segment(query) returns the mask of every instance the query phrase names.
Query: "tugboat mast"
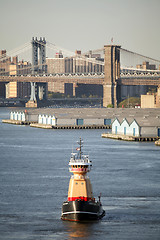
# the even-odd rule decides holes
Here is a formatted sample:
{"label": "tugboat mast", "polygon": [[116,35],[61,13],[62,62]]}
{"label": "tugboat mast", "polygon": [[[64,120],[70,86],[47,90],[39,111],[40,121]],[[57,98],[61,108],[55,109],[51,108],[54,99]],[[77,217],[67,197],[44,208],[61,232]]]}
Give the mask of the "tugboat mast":
{"label": "tugboat mast", "polygon": [[82,157],[82,153],[83,155],[82,149],[82,145],[83,141],[80,137],[80,141],[77,143],[81,146],[79,148],[80,160]]}

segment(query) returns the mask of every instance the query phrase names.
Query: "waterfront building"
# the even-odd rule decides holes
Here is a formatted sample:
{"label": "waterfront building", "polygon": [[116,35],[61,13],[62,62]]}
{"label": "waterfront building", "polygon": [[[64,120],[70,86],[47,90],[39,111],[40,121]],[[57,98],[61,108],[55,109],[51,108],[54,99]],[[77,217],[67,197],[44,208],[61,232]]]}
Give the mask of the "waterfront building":
{"label": "waterfront building", "polygon": [[153,117],[151,116],[147,116],[135,118],[125,118],[123,119],[119,118],[115,118],[112,123],[112,134],[136,137],[160,137],[160,115],[158,115]]}
{"label": "waterfront building", "polygon": [[147,95],[141,95],[141,108],[160,108],[160,86],[158,86],[157,91],[156,93],[147,93]]}
{"label": "waterfront building", "polygon": [[[104,111],[107,109],[93,108],[70,108],[60,109],[42,108],[43,109],[26,110],[25,114],[24,116],[24,111],[12,111],[10,114],[10,119],[12,120],[16,120],[30,122],[36,122],[39,124],[55,126],[57,127],[62,126],[66,127],[83,126],[81,127],[88,126],[110,126],[111,124],[111,120],[110,116],[107,111]],[[23,120],[22,118],[23,115]]]}
{"label": "waterfront building", "polygon": [[10,114],[10,120],[19,121],[31,123],[32,122],[38,122],[38,115],[36,111],[30,111],[26,110],[24,111],[11,111]]}
{"label": "waterfront building", "polygon": [[105,128],[112,125],[112,134],[124,134],[133,136],[148,135],[152,136],[152,133],[157,136],[157,132],[160,127],[160,116],[159,109],[155,108],[151,109],[117,108],[118,109],[110,108],[54,108],[56,109],[50,108],[40,108],[38,109],[28,109],[25,111],[25,115],[23,115],[23,111],[11,112],[10,117],[11,120],[17,120],[22,118],[17,115],[24,116],[23,121],[30,122],[35,122],[41,125],[49,125],[57,127],[63,126],[66,127],[70,127],[79,126],[83,127],[88,126],[88,127],[95,126],[100,126]]}
{"label": "waterfront building", "polygon": [[42,109],[42,114],[39,114],[38,117],[38,123],[41,124],[49,124],[53,126],[106,126],[106,125],[110,126],[111,124],[111,119],[105,118],[105,115],[100,112],[101,111],[90,109],[68,109],[68,110],[64,112],[64,109],[58,109],[58,111],[56,110],[47,111],[49,112],[44,114]]}

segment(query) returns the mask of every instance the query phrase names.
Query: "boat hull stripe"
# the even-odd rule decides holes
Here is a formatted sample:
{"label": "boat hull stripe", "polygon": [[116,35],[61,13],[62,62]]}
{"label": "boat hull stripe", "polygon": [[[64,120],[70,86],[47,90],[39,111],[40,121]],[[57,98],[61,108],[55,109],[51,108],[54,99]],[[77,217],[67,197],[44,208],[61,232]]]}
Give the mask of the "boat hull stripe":
{"label": "boat hull stripe", "polygon": [[78,213],[87,214],[97,215],[97,213],[90,212],[78,211],[73,211],[71,212],[66,212],[62,213],[62,215],[71,214],[75,214],[77,213],[80,214]]}

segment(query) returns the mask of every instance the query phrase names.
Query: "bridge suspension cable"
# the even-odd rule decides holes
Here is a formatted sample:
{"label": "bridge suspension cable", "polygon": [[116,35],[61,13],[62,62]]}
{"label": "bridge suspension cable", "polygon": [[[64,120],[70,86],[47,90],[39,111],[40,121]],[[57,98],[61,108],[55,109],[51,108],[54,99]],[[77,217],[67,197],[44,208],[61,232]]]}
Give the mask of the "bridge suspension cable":
{"label": "bridge suspension cable", "polygon": [[0,60],[1,61],[7,60],[9,57],[16,56],[30,49],[31,47],[31,46],[30,42],[28,42],[19,47],[7,52],[7,54],[5,53],[1,55]]}
{"label": "bridge suspension cable", "polygon": [[154,59],[143,55],[135,52],[133,52],[129,50],[121,48],[120,50],[121,54],[121,68],[136,68],[138,69],[143,68],[144,62],[148,68],[152,68],[149,70],[154,70],[158,69],[160,64],[160,60]]}
{"label": "bridge suspension cable", "polygon": [[[104,62],[97,60],[93,58],[89,58],[88,56],[84,56],[87,54],[77,55],[75,55],[75,53],[71,51],[67,50],[56,45],[49,42],[47,42],[47,47],[48,47],[53,50],[63,51],[61,52],[65,54],[69,57],[73,58],[77,58],[77,59],[86,61],[92,63],[102,65],[104,65]],[[99,50],[103,50],[101,49],[96,49]]]}
{"label": "bridge suspension cable", "polygon": [[83,55],[89,55],[90,53],[95,54],[99,53],[100,54],[104,55],[105,49],[103,48],[98,48],[100,49],[90,50],[82,54]]}
{"label": "bridge suspension cable", "polygon": [[137,54],[135,55],[142,57],[146,59],[160,63],[160,60],[154,59],[150,57],[145,56],[141,54],[134,52],[131,51],[126,49],[121,48],[120,50],[133,54]]}
{"label": "bridge suspension cable", "polygon": [[74,55],[74,52],[67,50],[54,44],[47,41],[47,47],[52,50],[60,51],[64,52],[62,53],[65,54],[70,57]]}

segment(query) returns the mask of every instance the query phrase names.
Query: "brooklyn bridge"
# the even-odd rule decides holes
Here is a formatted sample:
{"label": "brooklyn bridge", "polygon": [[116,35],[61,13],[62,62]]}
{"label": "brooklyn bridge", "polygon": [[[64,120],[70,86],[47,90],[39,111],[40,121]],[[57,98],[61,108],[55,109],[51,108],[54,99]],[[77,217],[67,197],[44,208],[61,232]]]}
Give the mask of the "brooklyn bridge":
{"label": "brooklyn bridge", "polygon": [[7,98],[13,98],[18,96],[23,98],[29,96],[30,98],[28,106],[36,106],[37,100],[47,99],[47,92],[59,92],[72,97],[77,96],[79,92],[84,93],[89,92],[103,98],[103,106],[106,107],[111,104],[116,107],[119,102],[129,96],[134,96],[138,97],[142,94],[145,94],[150,86],[156,86],[160,85],[160,61],[142,55],[122,48],[120,45],[111,44],[99,49],[93,50],[83,53],[79,50],[72,52],[49,42],[47,42],[45,38],[32,38],[32,41],[27,43],[20,47],[9,52],[5,50],[1,50],[0,55],[0,97]]}

